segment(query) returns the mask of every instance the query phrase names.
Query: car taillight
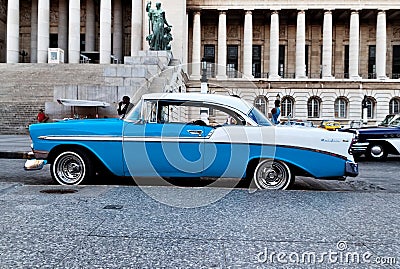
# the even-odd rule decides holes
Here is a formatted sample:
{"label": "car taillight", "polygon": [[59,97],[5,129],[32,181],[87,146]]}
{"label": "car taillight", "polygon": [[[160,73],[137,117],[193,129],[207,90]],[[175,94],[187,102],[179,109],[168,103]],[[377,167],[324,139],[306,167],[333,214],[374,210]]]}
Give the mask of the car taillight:
{"label": "car taillight", "polygon": [[355,135],[353,136],[355,137],[353,137],[348,150],[348,153],[352,155],[352,147],[356,142],[357,144],[358,138],[358,131],[356,131]]}

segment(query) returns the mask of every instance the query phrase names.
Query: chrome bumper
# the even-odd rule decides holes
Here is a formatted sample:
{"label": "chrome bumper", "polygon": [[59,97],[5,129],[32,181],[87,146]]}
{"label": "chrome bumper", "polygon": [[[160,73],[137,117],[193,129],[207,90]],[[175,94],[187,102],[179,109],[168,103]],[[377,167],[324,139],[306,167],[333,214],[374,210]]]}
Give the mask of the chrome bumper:
{"label": "chrome bumper", "polygon": [[358,164],[353,162],[346,162],[345,169],[345,174],[346,176],[355,177],[359,174],[358,168]]}
{"label": "chrome bumper", "polygon": [[48,152],[29,152],[28,155],[28,159],[25,163],[24,165],[24,169],[28,171],[35,170],[39,170],[43,168],[47,163],[47,160],[44,159],[47,158],[48,154]]}
{"label": "chrome bumper", "polygon": [[46,160],[29,159],[25,162],[24,169],[28,171],[34,170],[38,170],[42,169],[47,162]]}
{"label": "chrome bumper", "polygon": [[367,142],[365,143],[356,143],[352,145],[351,149],[352,153],[359,154],[364,154],[366,152],[369,145],[369,143]]}

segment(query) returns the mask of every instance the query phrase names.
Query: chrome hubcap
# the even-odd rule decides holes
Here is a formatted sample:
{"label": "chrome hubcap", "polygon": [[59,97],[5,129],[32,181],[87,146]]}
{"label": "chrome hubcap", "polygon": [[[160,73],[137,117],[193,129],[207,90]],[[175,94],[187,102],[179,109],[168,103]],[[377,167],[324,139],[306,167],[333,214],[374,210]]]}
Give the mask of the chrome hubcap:
{"label": "chrome hubcap", "polygon": [[383,150],[382,146],[378,145],[374,145],[376,146],[371,147],[371,155],[374,157],[378,158],[382,156],[384,151]]}
{"label": "chrome hubcap", "polygon": [[280,162],[275,162],[271,160],[266,160],[261,162],[256,169],[255,177],[255,182],[258,188],[263,189],[279,189],[286,188],[290,180],[290,172],[286,165]]}
{"label": "chrome hubcap", "polygon": [[67,152],[60,155],[55,161],[53,171],[56,178],[61,184],[77,184],[84,178],[85,174],[85,166],[84,162],[81,157],[77,154],[73,152]]}

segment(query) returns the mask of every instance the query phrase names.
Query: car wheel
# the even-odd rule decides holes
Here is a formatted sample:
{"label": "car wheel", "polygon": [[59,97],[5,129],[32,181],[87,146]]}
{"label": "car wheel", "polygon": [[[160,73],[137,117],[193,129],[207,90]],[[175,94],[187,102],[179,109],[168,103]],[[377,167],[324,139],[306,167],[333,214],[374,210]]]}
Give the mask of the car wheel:
{"label": "car wheel", "polygon": [[382,144],[372,144],[368,149],[368,157],[372,160],[381,161],[386,160],[388,153],[386,147]]}
{"label": "car wheel", "polygon": [[78,150],[73,151],[68,151],[60,153],[55,159],[51,166],[51,172],[52,178],[62,185],[77,185],[88,178],[92,177],[94,171],[91,163],[89,158],[85,152]]}
{"label": "car wheel", "polygon": [[293,178],[290,170],[288,166],[283,162],[269,159],[265,159],[260,161],[255,170],[253,178],[254,182],[258,189],[262,189],[275,190],[281,189],[283,190],[288,188],[292,182]]}

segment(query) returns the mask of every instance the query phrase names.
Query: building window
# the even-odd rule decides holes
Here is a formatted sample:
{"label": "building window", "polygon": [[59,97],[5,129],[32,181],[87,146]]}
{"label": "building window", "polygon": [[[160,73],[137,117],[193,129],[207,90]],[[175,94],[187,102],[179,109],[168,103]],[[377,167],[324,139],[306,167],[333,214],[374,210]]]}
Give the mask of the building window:
{"label": "building window", "polygon": [[279,68],[278,73],[280,77],[285,78],[285,45],[279,45]]}
{"label": "building window", "polygon": [[396,98],[398,97],[391,99],[389,103],[389,114],[396,114],[400,113],[400,98]]}
{"label": "building window", "polygon": [[313,96],[308,101],[307,105],[308,113],[308,117],[311,118],[319,118],[320,116],[320,107],[321,101],[319,97]]}
{"label": "building window", "polygon": [[349,78],[349,45],[345,45],[344,47],[345,51],[344,60],[344,78]]}
{"label": "building window", "polygon": [[308,78],[309,74],[309,53],[310,45],[305,45],[305,74]]}
{"label": "building window", "polygon": [[204,45],[204,59],[207,63],[207,77],[215,77],[215,45]]}
{"label": "building window", "polygon": [[254,106],[258,109],[263,113],[266,115],[267,115],[267,100],[265,96],[260,95],[256,97],[254,101]]}
{"label": "building window", "polygon": [[238,46],[233,45],[229,45],[228,47],[227,45],[227,74],[228,78],[237,78],[238,76],[238,71],[237,73],[238,67]]}
{"label": "building window", "polygon": [[281,107],[281,116],[284,117],[292,117],[294,116],[292,112],[293,112],[293,108],[294,102],[293,98],[289,96],[286,96],[282,98]]}
{"label": "building window", "polygon": [[261,46],[259,45],[255,45],[254,47],[253,45],[252,60],[252,73],[255,78],[261,78]]}
{"label": "building window", "polygon": [[371,45],[369,46],[368,63],[368,78],[371,79],[375,79],[376,77],[376,47],[375,45]]}
{"label": "building window", "polygon": [[392,78],[395,79],[399,79],[400,77],[400,45],[394,45],[393,47],[393,51],[392,68]]}
{"label": "building window", "polygon": [[368,97],[366,101],[367,111],[367,118],[369,119],[373,119],[374,117],[375,101],[372,97]]}
{"label": "building window", "polygon": [[347,108],[348,104],[347,100],[343,97],[340,97],[335,100],[335,108],[334,106],[335,112],[335,118],[346,118],[347,116]]}

